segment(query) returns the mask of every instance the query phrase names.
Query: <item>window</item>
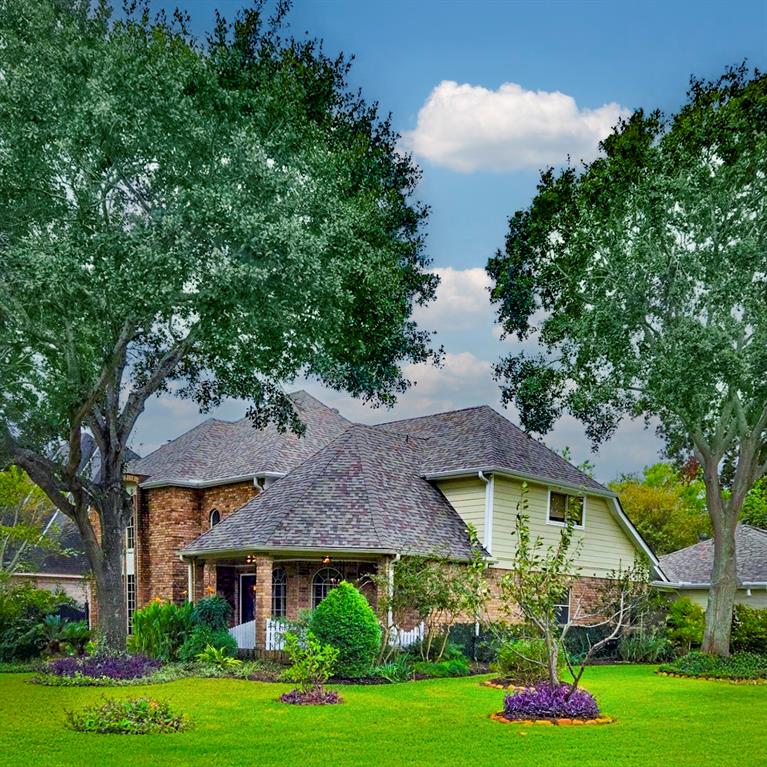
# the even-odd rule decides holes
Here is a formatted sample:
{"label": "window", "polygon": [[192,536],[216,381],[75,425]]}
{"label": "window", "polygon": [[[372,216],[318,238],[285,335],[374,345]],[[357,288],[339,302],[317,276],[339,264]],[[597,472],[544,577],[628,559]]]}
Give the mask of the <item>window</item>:
{"label": "window", "polygon": [[585,501],[584,497],[565,494],[559,492],[549,491],[548,521],[552,523],[564,525],[569,517],[573,519],[576,527],[582,527],[584,523],[584,513]]}
{"label": "window", "polygon": [[133,511],[130,516],[126,530],[126,550],[135,550],[135,523]]}
{"label": "window", "polygon": [[287,572],[282,568],[277,568],[272,571],[272,617],[277,618],[285,618],[287,614]]}
{"label": "window", "polygon": [[330,591],[340,583],[341,579],[341,574],[333,568],[325,567],[318,571],[315,575],[312,582],[312,607],[315,608],[320,604]]}
{"label": "window", "polygon": [[214,509],[210,512],[209,519],[210,528],[211,528],[218,524],[221,519],[220,510]]}
{"label": "window", "polygon": [[560,602],[555,605],[555,614],[558,626],[564,626],[568,623],[569,619],[570,592],[569,590],[560,598]]}
{"label": "window", "polygon": [[132,621],[136,606],[136,585],[135,574],[126,574],[126,603],[127,613],[128,633],[132,633]]}

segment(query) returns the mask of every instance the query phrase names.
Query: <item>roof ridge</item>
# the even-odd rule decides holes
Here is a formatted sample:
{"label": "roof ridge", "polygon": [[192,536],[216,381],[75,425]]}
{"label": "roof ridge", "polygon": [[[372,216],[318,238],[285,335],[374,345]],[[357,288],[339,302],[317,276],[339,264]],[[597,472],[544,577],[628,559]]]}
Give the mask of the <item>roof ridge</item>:
{"label": "roof ridge", "polygon": [[416,421],[430,418],[434,418],[438,416],[475,410],[488,409],[493,410],[493,408],[486,404],[482,404],[468,407],[441,411],[429,414],[407,418],[396,419],[369,425],[374,428],[411,421]]}

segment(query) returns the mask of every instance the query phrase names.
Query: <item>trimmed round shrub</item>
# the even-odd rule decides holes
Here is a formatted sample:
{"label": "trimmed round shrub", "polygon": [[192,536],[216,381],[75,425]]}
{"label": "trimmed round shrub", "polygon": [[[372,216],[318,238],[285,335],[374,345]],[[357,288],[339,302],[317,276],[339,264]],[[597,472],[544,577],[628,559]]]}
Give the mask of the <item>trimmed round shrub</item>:
{"label": "trimmed round shrub", "polygon": [[335,647],[340,653],[335,666],[335,675],[344,678],[360,678],[368,675],[375,661],[380,646],[381,630],[376,617],[366,598],[350,583],[343,581],[329,593],[312,614],[310,620],[310,629],[321,642]]}
{"label": "trimmed round shrub", "polygon": [[227,629],[216,630],[204,625],[200,625],[195,628],[181,646],[178,652],[178,658],[185,662],[192,662],[197,660],[197,656],[204,652],[209,645],[229,657],[236,657],[238,648],[236,640],[229,633]]}
{"label": "trimmed round shrub", "polygon": [[571,686],[565,684],[554,686],[545,683],[538,686],[517,691],[505,697],[504,706],[504,717],[513,720],[544,719],[566,718],[571,719],[596,719],[600,712],[597,702],[587,690],[577,689],[571,693]]}
{"label": "trimmed round shrub", "polygon": [[67,724],[71,729],[81,732],[112,734],[152,734],[184,731],[189,725],[188,717],[173,711],[168,703],[146,698],[138,698],[130,700],[105,699],[102,704],[88,706],[77,712],[67,712]]}
{"label": "trimmed round shrub", "polygon": [[193,611],[193,619],[196,624],[208,627],[216,631],[227,630],[232,612],[231,606],[227,600],[219,595],[213,595],[201,599],[194,604]]}
{"label": "trimmed round shrub", "polygon": [[[498,654],[497,668],[502,676],[522,685],[533,685],[548,678],[547,654],[545,641],[541,639],[519,639],[505,642],[501,647]],[[561,671],[565,666],[564,650],[560,649],[558,660],[558,666]]]}

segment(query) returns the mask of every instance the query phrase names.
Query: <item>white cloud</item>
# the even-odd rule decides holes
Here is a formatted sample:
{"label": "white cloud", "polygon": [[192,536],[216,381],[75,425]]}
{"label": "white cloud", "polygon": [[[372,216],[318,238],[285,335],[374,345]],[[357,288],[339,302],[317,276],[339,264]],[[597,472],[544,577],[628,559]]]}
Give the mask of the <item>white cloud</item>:
{"label": "white cloud", "polygon": [[589,160],[596,156],[599,141],[607,136],[620,117],[628,114],[628,110],[613,102],[594,109],[580,108],[572,97],[560,92],[530,91],[515,83],[504,83],[495,91],[480,86],[443,80],[432,91],[419,112],[415,130],[404,134],[405,143],[416,155],[457,171],[466,172],[481,170],[503,172],[565,163],[568,154],[576,161],[580,159]]}
{"label": "white cloud", "polygon": [[493,323],[494,312],[491,306],[489,293],[490,279],[483,268],[472,268],[461,270],[448,267],[431,270],[441,278],[435,300],[426,307],[417,307],[414,313],[414,318],[423,329],[442,331],[457,330],[467,330],[477,326],[482,322]]}

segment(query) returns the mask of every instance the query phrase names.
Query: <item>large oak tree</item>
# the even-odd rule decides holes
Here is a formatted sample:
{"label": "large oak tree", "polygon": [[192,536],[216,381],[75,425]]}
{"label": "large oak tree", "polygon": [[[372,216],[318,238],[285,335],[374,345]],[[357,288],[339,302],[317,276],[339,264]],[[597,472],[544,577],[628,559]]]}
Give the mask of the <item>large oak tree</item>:
{"label": "large oak tree", "polygon": [[[595,445],[609,438],[623,416],[640,416],[656,421],[672,455],[693,453],[702,466],[715,552],[703,650],[723,654],[729,653],[729,632],[736,586],[735,531],[745,497],[767,466],[767,77],[739,66],[713,82],[693,80],[686,102],[674,116],[636,111],[603,142],[603,155],[587,166],[544,171],[531,207],[512,216],[504,250],[491,259],[487,269],[494,283],[492,292],[505,332],[540,343],[538,352],[511,354],[496,367],[506,401],[515,401],[527,429],[544,434],[566,410],[582,421]],[[726,493],[721,475],[727,461],[735,465],[731,485]]]}
{"label": "large oak tree", "polygon": [[[273,418],[283,428],[302,429],[281,384],[303,374],[376,403],[388,403],[407,386],[401,364],[435,358],[428,335],[410,320],[413,307],[433,298],[437,280],[427,271],[421,236],[427,210],[411,200],[419,174],[409,157],[399,152],[389,122],[347,86],[348,61],[328,58],[317,42],[284,37],[284,4],[267,20],[258,6],[229,25],[221,19],[207,41],[193,40],[182,16],[152,18],[143,6],[115,19],[107,5],[80,0],[42,0],[34,3],[0,2],[0,380],[0,450],[2,462],[20,465],[79,528],[95,578],[100,626],[110,643],[123,644],[126,626],[120,566],[124,531],[132,509],[122,483],[126,448],[149,397],[167,391],[194,400],[204,411],[229,396],[249,399],[254,426]],[[85,436],[91,434],[101,455],[98,477],[83,469]]]}

